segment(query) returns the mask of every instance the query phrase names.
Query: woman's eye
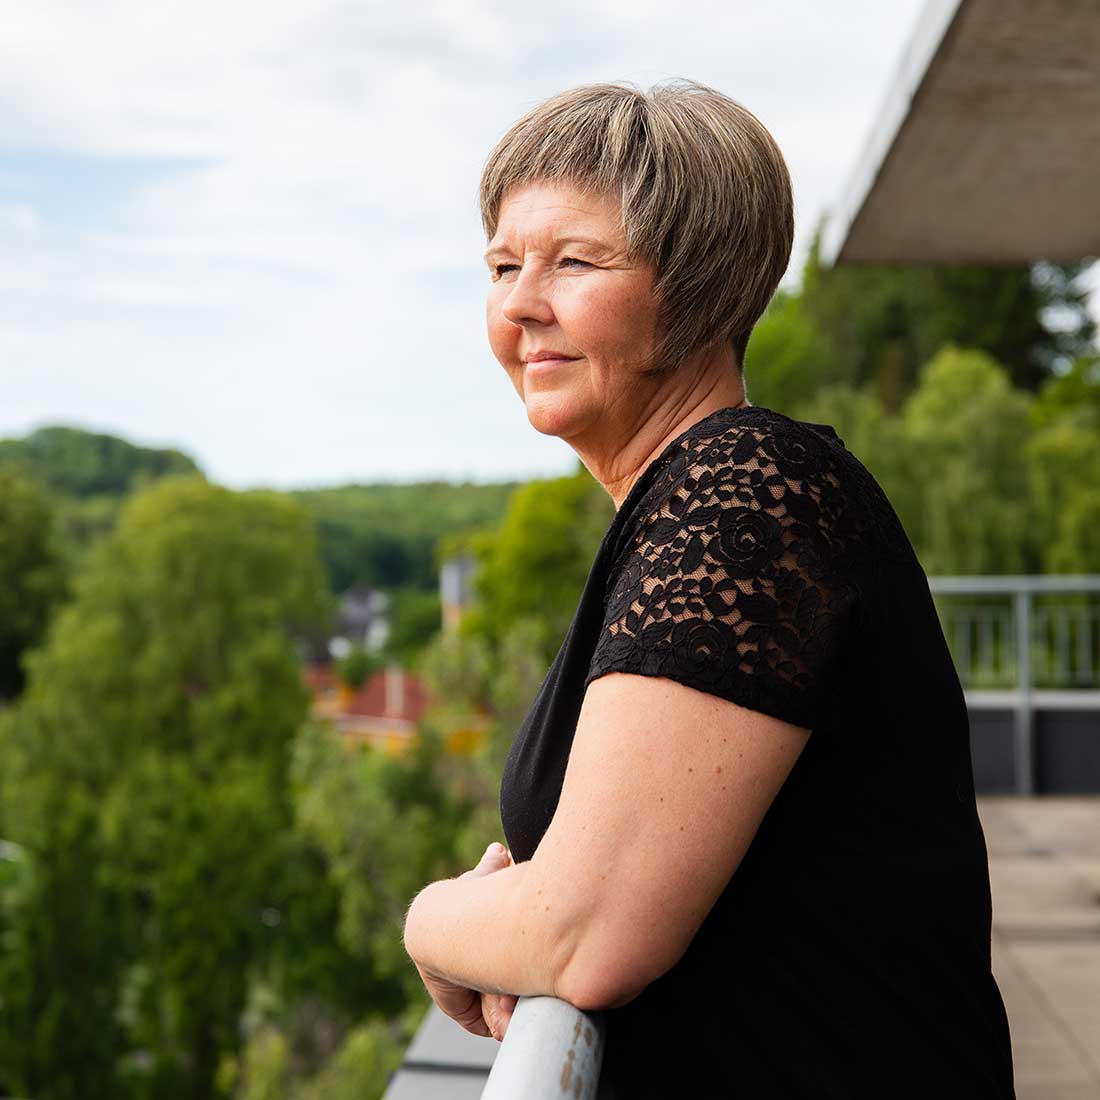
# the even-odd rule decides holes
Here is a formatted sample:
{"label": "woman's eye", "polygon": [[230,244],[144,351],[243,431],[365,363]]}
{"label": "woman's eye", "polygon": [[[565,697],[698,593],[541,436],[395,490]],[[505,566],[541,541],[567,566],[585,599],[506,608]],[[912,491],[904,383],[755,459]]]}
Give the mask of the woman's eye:
{"label": "woman's eye", "polygon": [[[518,269],[518,265],[510,263],[499,263],[493,266],[493,273],[495,278],[499,279],[508,271],[514,269]],[[589,262],[573,257],[564,257],[561,262],[564,264],[579,264],[585,266],[591,266]]]}

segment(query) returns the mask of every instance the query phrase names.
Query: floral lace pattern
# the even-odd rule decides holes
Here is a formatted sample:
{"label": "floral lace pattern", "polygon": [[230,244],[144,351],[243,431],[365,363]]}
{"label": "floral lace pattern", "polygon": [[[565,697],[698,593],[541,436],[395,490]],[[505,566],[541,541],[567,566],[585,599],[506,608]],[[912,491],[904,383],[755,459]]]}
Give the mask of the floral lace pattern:
{"label": "floral lace pattern", "polygon": [[892,554],[905,554],[908,543],[882,491],[839,439],[767,409],[747,407],[731,423],[708,417],[700,434],[687,433],[628,519],[637,529],[610,569],[603,622],[584,685],[612,670],[663,676],[811,729],[827,716],[834,671],[853,626],[865,611],[874,563],[869,552],[872,531],[888,524]]}

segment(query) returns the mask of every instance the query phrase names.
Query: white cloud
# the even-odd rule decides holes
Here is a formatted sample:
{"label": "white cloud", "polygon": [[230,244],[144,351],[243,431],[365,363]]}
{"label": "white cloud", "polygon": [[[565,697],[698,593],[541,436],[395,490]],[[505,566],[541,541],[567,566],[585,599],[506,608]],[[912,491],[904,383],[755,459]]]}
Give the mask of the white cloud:
{"label": "white cloud", "polygon": [[[437,0],[431,3],[283,2],[8,0],[0,46],[0,138],[5,148],[64,152],[73,179],[52,179],[53,206],[33,194],[40,167],[3,162],[0,207],[0,354],[5,365],[0,434],[17,434],[47,421],[76,423],[189,450],[213,476],[231,485],[295,485],[357,479],[441,476],[514,477],[574,468],[575,455],[564,443],[535,434],[486,342],[477,187],[483,160],[508,124],[549,93],[585,81],[626,79],[642,86],[678,74],[716,85],[760,115],[784,148],[795,180],[798,228],[792,276],[799,270],[814,222],[842,186],[892,74],[921,2],[654,3],[620,0],[530,8],[486,0]],[[96,161],[83,157],[163,162],[104,200],[100,218],[64,219],[65,201],[94,194]]]}
{"label": "white cloud", "polygon": [[25,238],[34,234],[38,228],[40,220],[35,210],[29,203],[0,203],[0,238],[11,236]]}

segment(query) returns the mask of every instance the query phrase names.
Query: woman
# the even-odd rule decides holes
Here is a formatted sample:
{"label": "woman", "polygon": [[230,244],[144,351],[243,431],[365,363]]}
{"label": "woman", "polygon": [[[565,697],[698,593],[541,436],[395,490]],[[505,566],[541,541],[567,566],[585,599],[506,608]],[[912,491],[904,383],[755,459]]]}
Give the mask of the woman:
{"label": "woman", "polygon": [[1006,1098],[1014,1095],[1008,1020],[990,968],[991,906],[985,840],[976,810],[966,706],[920,563],[882,490],[829,426],[798,421],[747,401],[742,365],[748,338],[788,265],[793,229],[791,185],[781,152],[755,116],[711,88],[679,80],[643,94],[626,85],[593,85],[567,91],[536,107],[505,135],[486,164],[480,190],[491,280],[487,308],[488,339],[538,431],[567,441],[617,505],[564,642],[513,742],[501,782],[501,817],[512,856],[493,847],[471,873],[429,885],[410,906],[404,942],[437,1003],[472,1032],[502,1036],[516,995],[555,994],[586,1010],[607,1010],[608,1031],[600,1095],[632,1100],[648,1097]]}

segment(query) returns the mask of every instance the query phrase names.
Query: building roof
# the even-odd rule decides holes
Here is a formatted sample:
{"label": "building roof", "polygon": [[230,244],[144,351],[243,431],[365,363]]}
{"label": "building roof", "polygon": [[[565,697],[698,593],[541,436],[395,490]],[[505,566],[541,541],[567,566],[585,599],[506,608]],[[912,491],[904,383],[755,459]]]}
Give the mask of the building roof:
{"label": "building roof", "polygon": [[926,0],[918,25],[847,186],[826,226],[821,246],[823,262],[1020,262],[1043,259],[1066,262],[1100,255],[1100,5],[1094,0]]}
{"label": "building roof", "polygon": [[414,723],[420,720],[432,702],[427,686],[419,678],[400,667],[384,667],[373,673],[359,689],[351,693],[344,712],[351,715],[391,719]]}

